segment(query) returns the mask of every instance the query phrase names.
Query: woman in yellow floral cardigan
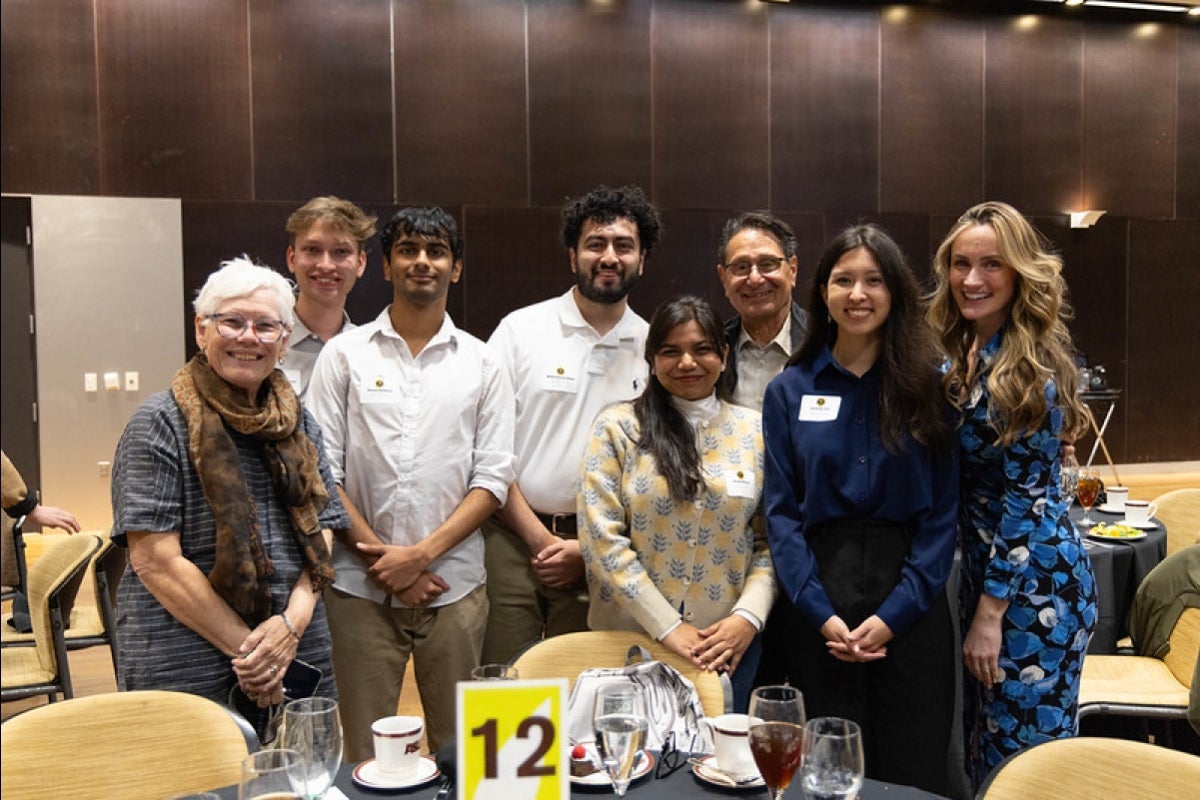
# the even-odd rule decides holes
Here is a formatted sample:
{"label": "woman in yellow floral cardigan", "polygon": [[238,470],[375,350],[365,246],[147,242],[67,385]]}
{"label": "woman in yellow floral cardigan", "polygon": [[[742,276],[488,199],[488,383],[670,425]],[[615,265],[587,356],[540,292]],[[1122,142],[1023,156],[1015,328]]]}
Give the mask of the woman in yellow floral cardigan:
{"label": "woman in yellow floral cardigan", "polygon": [[590,628],[644,631],[703,669],[731,672],[736,706],[744,711],[759,655],[758,636],[775,596],[774,574],[761,513],[763,447],[760,413],[718,399],[714,390],[727,359],[722,327],[710,305],[697,297],[680,297],[660,305],[651,320],[644,354],[651,370],[647,388],[637,400],[607,407],[597,418],[583,464],[582,487],[578,502],[580,546],[586,566],[590,600]]}

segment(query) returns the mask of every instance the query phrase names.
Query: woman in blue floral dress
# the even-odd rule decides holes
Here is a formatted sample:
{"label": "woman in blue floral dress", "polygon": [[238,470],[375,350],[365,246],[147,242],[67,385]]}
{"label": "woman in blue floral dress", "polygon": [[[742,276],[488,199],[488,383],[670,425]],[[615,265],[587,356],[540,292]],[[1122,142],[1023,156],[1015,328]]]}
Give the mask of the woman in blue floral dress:
{"label": "woman in blue floral dress", "polygon": [[1012,206],[991,202],[972,207],[958,220],[938,249],[934,263],[937,285],[928,316],[949,357],[944,380],[948,395],[963,413],[960,435],[961,496],[959,530],[962,559],[960,610],[963,631],[964,719],[967,772],[976,788],[998,763],[1014,752],[1046,740],[1075,736],[1078,726],[1078,692],[1083,659],[1096,619],[1096,593],[1090,564],[1078,533],[1066,515],[1071,500],[1059,493],[1059,455],[1063,439],[1072,439],[1085,429],[1087,411],[1072,389],[1076,384],[1073,350],[1064,319],[1069,315],[1061,258],[1049,252],[1038,232]]}

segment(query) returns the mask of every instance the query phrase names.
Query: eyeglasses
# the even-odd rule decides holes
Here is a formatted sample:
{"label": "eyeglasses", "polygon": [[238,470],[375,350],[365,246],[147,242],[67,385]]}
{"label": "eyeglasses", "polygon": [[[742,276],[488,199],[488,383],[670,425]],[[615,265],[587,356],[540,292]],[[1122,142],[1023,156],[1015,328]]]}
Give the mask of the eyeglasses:
{"label": "eyeglasses", "polygon": [[726,271],[736,277],[748,277],[752,270],[756,269],[760,275],[769,275],[780,269],[786,259],[774,257],[763,257],[755,262],[748,260],[740,260],[724,265]]}
{"label": "eyeglasses", "polygon": [[239,314],[210,314],[206,318],[215,322],[216,331],[224,339],[236,339],[243,335],[248,328],[252,329],[255,338],[262,344],[270,344],[278,341],[286,331],[286,327],[282,321],[267,319],[259,319],[251,322]]}
{"label": "eyeglasses", "polygon": [[685,765],[696,744],[696,736],[694,733],[687,751],[679,750],[676,746],[676,737],[674,731],[670,731],[664,740],[658,762],[655,769],[655,778],[659,779],[669,777]]}

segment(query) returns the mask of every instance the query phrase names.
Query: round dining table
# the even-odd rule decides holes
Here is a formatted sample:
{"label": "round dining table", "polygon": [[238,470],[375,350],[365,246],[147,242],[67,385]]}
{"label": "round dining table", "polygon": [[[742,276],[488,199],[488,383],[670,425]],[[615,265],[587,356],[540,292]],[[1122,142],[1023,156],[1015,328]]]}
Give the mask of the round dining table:
{"label": "round dining table", "polygon": [[[1152,520],[1156,527],[1145,531],[1146,537],[1130,540],[1104,539],[1090,535],[1078,522],[1083,516],[1083,509],[1076,505],[1071,508],[1070,517],[1079,529],[1096,578],[1098,614],[1097,625],[1087,652],[1094,654],[1112,654],[1117,652],[1117,642],[1128,634],[1128,615],[1137,589],[1144,578],[1166,555],[1167,530],[1161,520]],[[1091,514],[1093,521],[1111,524],[1122,522],[1122,515],[1102,512],[1093,507]]]}
{"label": "round dining table", "polygon": [[[720,787],[701,780],[693,774],[690,766],[685,766],[660,778],[655,776],[654,770],[629,786],[625,797],[631,800],[683,800],[700,797],[762,799],[767,793],[761,786],[736,789]],[[378,800],[383,797],[400,797],[415,800],[435,800],[443,780],[439,777],[422,786],[409,789],[387,790],[361,788],[353,780],[353,765],[343,765],[338,772],[335,787],[351,800]],[[915,788],[868,779],[864,781],[858,800],[945,800],[945,798]],[[571,797],[577,800],[592,800],[616,796],[610,787],[580,787],[572,785]],[[797,779],[785,793],[786,800],[805,800]],[[220,797],[237,800],[238,794],[236,785],[217,790]],[[454,800],[456,795],[452,787],[444,797]],[[326,800],[336,800],[336,794],[331,790],[326,796]]]}

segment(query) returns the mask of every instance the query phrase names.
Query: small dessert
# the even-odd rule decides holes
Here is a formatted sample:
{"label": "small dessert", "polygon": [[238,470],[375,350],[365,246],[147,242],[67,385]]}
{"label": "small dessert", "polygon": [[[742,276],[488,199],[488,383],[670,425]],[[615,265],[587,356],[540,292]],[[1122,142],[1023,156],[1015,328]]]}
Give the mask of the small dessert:
{"label": "small dessert", "polygon": [[570,772],[571,776],[580,778],[589,776],[598,772],[599,770],[583,744],[577,744],[572,748],[571,755]]}

